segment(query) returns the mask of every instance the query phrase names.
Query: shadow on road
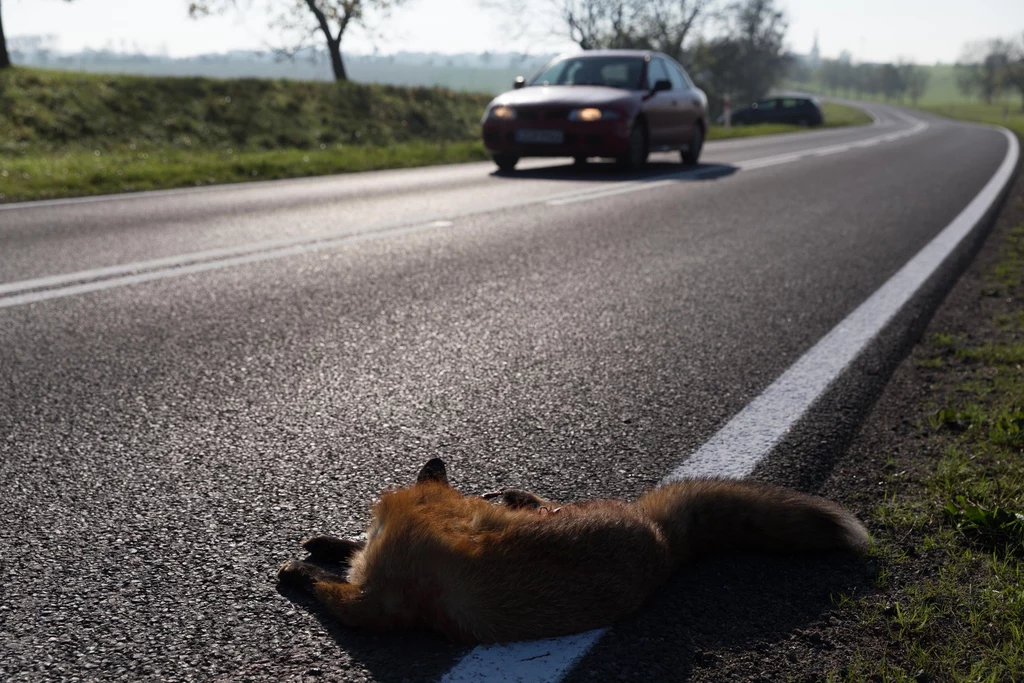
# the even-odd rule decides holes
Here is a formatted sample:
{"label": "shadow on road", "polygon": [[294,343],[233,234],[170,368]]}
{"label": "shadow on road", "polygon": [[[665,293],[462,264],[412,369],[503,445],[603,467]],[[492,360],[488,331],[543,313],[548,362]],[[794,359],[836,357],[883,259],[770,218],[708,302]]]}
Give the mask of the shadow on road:
{"label": "shadow on road", "polygon": [[[307,595],[298,590],[278,586],[277,592],[315,617],[325,631],[332,637],[340,651],[349,657],[356,668],[363,668],[372,674],[373,679],[385,683],[397,683],[413,681],[434,681],[439,679],[464,655],[468,648],[454,645],[431,633],[407,632],[378,636],[340,625],[322,606]],[[344,573],[342,566],[306,560],[337,573]],[[363,680],[358,671],[353,671],[353,680]]]}
{"label": "shadow on road", "polygon": [[[845,556],[811,557],[777,557],[742,554],[699,563],[684,569],[637,614],[619,623],[573,668],[564,683],[578,683],[595,680],[640,681],[704,678],[747,678],[763,659],[786,654],[765,649],[789,638],[817,650],[829,651],[836,646],[817,634],[814,625],[826,617],[837,595],[863,595],[872,591],[873,563]],[[302,595],[285,589],[280,593],[313,614],[355,666],[369,670],[377,680],[388,682],[437,680],[468,651],[429,633],[404,633],[378,637],[340,626],[321,607]]]}
{"label": "shadow on road", "polygon": [[511,179],[530,179],[613,182],[670,179],[683,181],[700,180],[713,180],[731,175],[738,171],[738,167],[726,164],[700,164],[693,166],[685,166],[679,163],[657,162],[649,162],[643,169],[635,171],[625,171],[613,162],[597,162],[579,166],[573,164],[518,170],[507,172],[496,170],[491,174],[496,177]]}
{"label": "shadow on road", "polygon": [[833,607],[834,595],[861,595],[873,591],[871,576],[874,566],[862,559],[843,556],[819,557],[769,557],[744,554],[702,562],[682,570],[645,610],[617,625],[574,669],[563,683],[589,682],[598,671],[602,680],[634,681],[707,679],[720,680],[754,680],[764,658],[786,656],[777,645],[790,639],[817,650],[830,651],[837,646],[817,635],[815,627]]}

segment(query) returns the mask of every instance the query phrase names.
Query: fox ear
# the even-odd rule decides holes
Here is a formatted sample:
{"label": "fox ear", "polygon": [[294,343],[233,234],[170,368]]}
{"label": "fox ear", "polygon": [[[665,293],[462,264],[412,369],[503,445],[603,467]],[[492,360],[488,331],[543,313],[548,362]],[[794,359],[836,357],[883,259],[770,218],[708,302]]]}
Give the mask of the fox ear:
{"label": "fox ear", "polygon": [[421,469],[417,477],[417,483],[433,481],[449,485],[444,462],[439,458],[433,458],[426,463]]}

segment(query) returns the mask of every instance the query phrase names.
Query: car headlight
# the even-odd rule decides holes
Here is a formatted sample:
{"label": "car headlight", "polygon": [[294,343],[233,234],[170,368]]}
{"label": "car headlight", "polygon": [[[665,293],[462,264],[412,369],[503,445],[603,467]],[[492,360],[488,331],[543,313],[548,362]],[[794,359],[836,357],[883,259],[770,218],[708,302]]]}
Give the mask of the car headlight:
{"label": "car headlight", "polygon": [[596,108],[584,108],[571,111],[568,118],[572,121],[585,121],[583,122],[616,120],[621,118],[619,112],[612,110],[604,110]]}
{"label": "car headlight", "polygon": [[516,113],[514,109],[508,106],[502,105],[491,108],[488,114],[488,119],[507,120],[512,120],[516,118]]}

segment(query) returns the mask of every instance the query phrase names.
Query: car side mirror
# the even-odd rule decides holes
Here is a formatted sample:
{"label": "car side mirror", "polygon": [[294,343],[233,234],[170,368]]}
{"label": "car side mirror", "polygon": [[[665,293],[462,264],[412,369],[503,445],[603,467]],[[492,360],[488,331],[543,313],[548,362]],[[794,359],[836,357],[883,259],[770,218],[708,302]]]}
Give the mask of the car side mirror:
{"label": "car side mirror", "polygon": [[513,86],[514,89],[522,89],[525,85],[525,78],[522,76],[517,76],[514,81]]}
{"label": "car side mirror", "polygon": [[670,80],[662,79],[655,82],[651,92],[654,93],[671,90],[672,88],[672,84]]}

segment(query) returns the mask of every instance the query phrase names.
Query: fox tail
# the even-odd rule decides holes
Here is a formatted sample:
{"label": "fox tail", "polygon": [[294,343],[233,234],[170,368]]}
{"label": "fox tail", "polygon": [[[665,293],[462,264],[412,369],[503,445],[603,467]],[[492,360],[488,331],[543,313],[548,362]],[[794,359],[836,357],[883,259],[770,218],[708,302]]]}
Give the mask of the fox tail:
{"label": "fox tail", "polygon": [[757,483],[711,479],[698,479],[669,484],[647,492],[636,502],[646,515],[661,527],[677,565],[699,557],[732,551],[749,550],[777,553],[793,553],[838,551],[865,552],[871,542],[867,530],[854,516],[827,500],[784,489]]}

